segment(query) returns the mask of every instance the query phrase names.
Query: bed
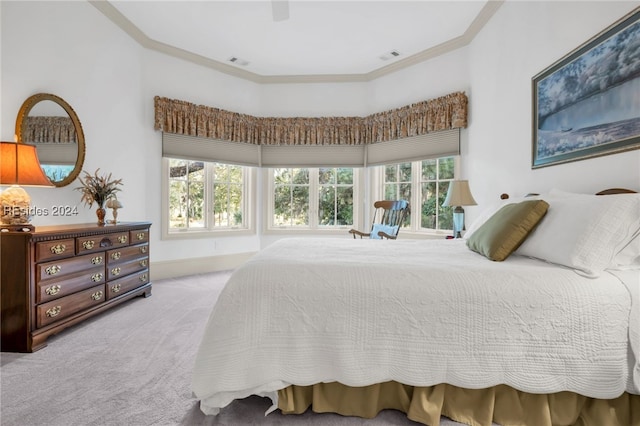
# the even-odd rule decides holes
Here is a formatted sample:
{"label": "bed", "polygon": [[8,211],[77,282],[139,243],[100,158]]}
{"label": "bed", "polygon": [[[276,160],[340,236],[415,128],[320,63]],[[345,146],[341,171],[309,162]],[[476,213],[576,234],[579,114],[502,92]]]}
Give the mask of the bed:
{"label": "bed", "polygon": [[372,418],[382,409],[398,409],[418,423],[438,426],[441,414],[468,425],[512,424],[527,425],[640,425],[640,194],[584,195],[554,190],[540,196],[504,200],[482,213],[461,239],[380,241],[326,238],[285,238],[262,250],[232,274],[211,313],[195,361],[192,388],[204,413],[214,415],[234,400],[253,395],[270,397],[274,409],[290,415],[311,410]]}

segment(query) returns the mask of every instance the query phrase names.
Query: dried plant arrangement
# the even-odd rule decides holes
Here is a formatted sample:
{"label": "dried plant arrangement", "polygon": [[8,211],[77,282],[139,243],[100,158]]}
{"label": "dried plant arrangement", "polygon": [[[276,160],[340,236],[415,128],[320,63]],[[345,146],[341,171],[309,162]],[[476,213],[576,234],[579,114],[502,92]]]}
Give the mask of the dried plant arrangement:
{"label": "dried plant arrangement", "polygon": [[98,174],[100,169],[98,168],[93,175],[83,170],[84,176],[78,178],[82,186],[75,188],[76,190],[81,191],[82,195],[81,201],[82,201],[90,207],[95,203],[99,208],[103,208],[106,201],[115,197],[117,192],[121,190],[118,186],[123,184],[121,179],[116,179],[112,180],[112,174],[105,175],[101,176]]}

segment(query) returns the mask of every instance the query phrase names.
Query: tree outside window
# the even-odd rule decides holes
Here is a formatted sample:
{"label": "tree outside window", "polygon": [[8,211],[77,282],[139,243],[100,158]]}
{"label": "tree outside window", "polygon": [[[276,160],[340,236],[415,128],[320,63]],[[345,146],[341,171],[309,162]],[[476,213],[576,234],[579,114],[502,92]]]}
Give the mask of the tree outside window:
{"label": "tree outside window", "polygon": [[213,207],[213,227],[232,227],[241,226],[243,222],[243,197],[242,193],[243,185],[243,167],[218,163],[214,163],[213,188],[214,186]]}
{"label": "tree outside window", "polygon": [[455,164],[454,157],[448,157],[444,158],[425,160],[421,162],[421,199],[422,203],[421,216],[421,228],[440,230],[447,230],[452,229],[452,208],[442,206],[447,193],[450,181],[454,179],[454,172]]}
{"label": "tree outside window", "polygon": [[169,223],[168,227],[169,231],[184,230],[206,230],[245,227],[243,214],[244,208],[244,167],[224,164],[180,159],[169,159]]}
{"label": "tree outside window", "polygon": [[[384,175],[384,200],[407,200],[411,206],[412,194],[412,163],[408,162],[399,164],[385,166]],[[410,227],[411,221],[411,214],[408,213],[403,224],[403,228]]]}
{"label": "tree outside window", "polygon": [[309,225],[309,198],[310,192],[309,169],[303,168],[279,168],[274,170],[274,215],[273,222],[275,226],[300,226]]}
{"label": "tree outside window", "polygon": [[416,232],[438,230],[452,230],[452,207],[442,207],[450,182],[455,177],[455,157],[444,157],[442,158],[388,165],[383,166],[383,188],[382,192],[385,199],[390,200],[406,200],[410,203],[412,212],[415,217],[408,215],[402,227]]}
{"label": "tree outside window", "polygon": [[276,227],[293,227],[311,229],[353,226],[354,220],[354,168],[278,168],[272,169],[273,197],[273,212],[272,225]]}
{"label": "tree outside window", "polygon": [[321,168],[319,171],[319,203],[318,214],[320,226],[345,226],[353,224],[353,201],[354,197],[353,190],[354,176],[352,168]]}
{"label": "tree outside window", "polygon": [[169,228],[181,229],[190,228],[203,228],[205,224],[204,221],[204,163],[195,161],[171,159],[169,177],[170,182],[169,189]]}

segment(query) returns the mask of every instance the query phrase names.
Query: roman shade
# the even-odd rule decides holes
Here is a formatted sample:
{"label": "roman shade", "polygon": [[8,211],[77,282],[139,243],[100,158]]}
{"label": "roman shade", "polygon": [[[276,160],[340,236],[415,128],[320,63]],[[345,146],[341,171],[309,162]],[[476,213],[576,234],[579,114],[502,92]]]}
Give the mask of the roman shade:
{"label": "roman shade", "polygon": [[163,132],[163,156],[167,157],[259,167],[361,167],[390,164],[456,155],[460,154],[460,129],[451,129],[418,136],[366,145],[257,145],[239,142],[232,142]]}
{"label": "roman shade", "polygon": [[432,132],[422,135],[367,145],[365,166],[374,165],[392,164],[413,161],[457,155],[460,153],[460,129],[455,129]]}
{"label": "roman shade", "polygon": [[162,137],[162,154],[166,157],[200,161],[219,162],[229,164],[248,166],[260,167],[260,146],[246,143],[241,143],[205,138],[163,132]]}
{"label": "roman shade", "polygon": [[32,145],[36,146],[39,160],[41,164],[48,165],[74,165],[78,156],[78,147],[77,143],[38,143]]}
{"label": "roman shade", "polygon": [[262,157],[261,166],[266,167],[363,167],[364,161],[366,146],[362,145],[355,146],[335,145],[307,146],[301,145],[294,146],[261,146]]}

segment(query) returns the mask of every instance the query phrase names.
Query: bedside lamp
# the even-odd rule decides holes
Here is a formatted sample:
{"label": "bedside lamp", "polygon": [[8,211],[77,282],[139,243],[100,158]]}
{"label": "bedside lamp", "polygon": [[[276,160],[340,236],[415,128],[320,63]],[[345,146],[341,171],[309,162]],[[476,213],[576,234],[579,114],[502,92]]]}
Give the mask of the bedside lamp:
{"label": "bedside lamp", "polygon": [[462,206],[473,205],[477,204],[470,191],[468,181],[466,180],[455,180],[450,182],[446,198],[442,206],[455,206],[453,213],[453,233],[455,238],[461,238],[461,231],[464,230],[464,210]]}
{"label": "bedside lamp", "polygon": [[30,186],[54,186],[41,169],[35,146],[12,142],[0,142],[0,185],[12,185],[0,193],[0,229],[17,231],[26,230],[33,230],[34,228],[29,222],[32,213],[29,194],[19,185]]}

